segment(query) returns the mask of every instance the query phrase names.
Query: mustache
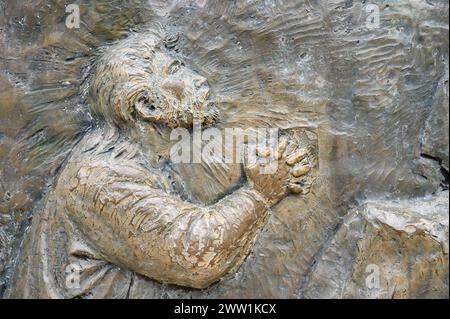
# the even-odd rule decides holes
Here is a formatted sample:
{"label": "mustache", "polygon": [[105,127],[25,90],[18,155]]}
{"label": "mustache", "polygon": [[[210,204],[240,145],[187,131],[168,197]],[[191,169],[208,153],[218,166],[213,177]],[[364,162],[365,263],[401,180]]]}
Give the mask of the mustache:
{"label": "mustache", "polygon": [[209,99],[205,101],[199,101],[197,100],[187,104],[175,102],[170,103],[163,112],[167,117],[167,124],[173,128],[180,127],[191,129],[196,124],[200,124],[206,128],[213,126],[218,123],[221,115],[216,102]]}

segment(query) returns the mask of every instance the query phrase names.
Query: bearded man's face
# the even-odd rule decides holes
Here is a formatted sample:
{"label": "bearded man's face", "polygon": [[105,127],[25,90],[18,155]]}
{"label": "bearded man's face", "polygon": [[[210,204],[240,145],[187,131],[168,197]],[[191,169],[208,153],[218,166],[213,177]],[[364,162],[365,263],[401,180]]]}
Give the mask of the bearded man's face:
{"label": "bearded man's face", "polygon": [[93,78],[90,84],[89,102],[93,113],[115,126],[120,127],[134,121],[160,124],[175,128],[180,127],[191,128],[195,122],[205,127],[212,126],[218,120],[219,114],[215,104],[211,97],[209,85],[204,77],[186,67],[183,63],[172,55],[164,47],[161,39],[151,34],[146,37],[132,37],[108,49],[97,62]]}
{"label": "bearded man's face", "polygon": [[213,125],[216,121],[218,117],[218,112],[215,104],[212,99],[209,85],[206,78],[188,68],[179,60],[164,52],[157,52],[149,62],[151,70],[151,75],[148,79],[151,89],[145,92],[138,97],[136,107],[143,111],[141,113],[145,114],[145,119],[152,122],[165,124],[173,128],[180,127],[191,128],[195,122],[207,127]]}

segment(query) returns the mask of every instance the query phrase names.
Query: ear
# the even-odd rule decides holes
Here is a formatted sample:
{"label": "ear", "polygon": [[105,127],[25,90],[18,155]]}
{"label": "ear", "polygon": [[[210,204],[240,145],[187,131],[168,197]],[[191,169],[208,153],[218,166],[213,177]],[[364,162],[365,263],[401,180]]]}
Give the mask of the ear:
{"label": "ear", "polygon": [[157,101],[147,94],[143,94],[137,98],[134,107],[135,111],[138,116],[146,121],[158,123],[163,121],[164,114],[161,108],[159,103]]}

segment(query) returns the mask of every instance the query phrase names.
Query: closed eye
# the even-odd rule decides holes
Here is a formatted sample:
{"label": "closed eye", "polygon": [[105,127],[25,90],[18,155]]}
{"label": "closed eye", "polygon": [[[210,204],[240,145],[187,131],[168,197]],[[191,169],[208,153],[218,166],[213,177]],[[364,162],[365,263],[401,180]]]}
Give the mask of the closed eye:
{"label": "closed eye", "polygon": [[180,61],[178,60],[174,60],[169,66],[167,70],[167,73],[170,74],[174,74],[181,70],[181,68],[185,65]]}

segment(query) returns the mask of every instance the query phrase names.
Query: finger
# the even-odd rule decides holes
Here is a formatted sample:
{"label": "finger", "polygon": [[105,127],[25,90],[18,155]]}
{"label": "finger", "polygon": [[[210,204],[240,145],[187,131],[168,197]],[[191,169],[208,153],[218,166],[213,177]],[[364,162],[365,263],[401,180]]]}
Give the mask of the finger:
{"label": "finger", "polygon": [[291,183],[291,184],[288,185],[288,187],[289,191],[296,194],[300,194],[304,191],[302,186],[300,185]]}
{"label": "finger", "polygon": [[288,140],[286,136],[282,136],[280,140],[280,142],[277,149],[275,154],[275,158],[278,160],[281,160],[287,148],[288,144]]}
{"label": "finger", "polygon": [[292,170],[292,175],[295,177],[300,177],[305,175],[311,171],[311,166],[309,165],[296,165]]}
{"label": "finger", "polygon": [[293,154],[288,157],[286,163],[291,166],[295,165],[296,164],[300,161],[304,159],[307,155],[307,150],[305,149],[301,149],[301,150]]}
{"label": "finger", "polygon": [[271,154],[271,150],[268,148],[258,148],[257,151],[257,155],[261,157],[269,157]]}

